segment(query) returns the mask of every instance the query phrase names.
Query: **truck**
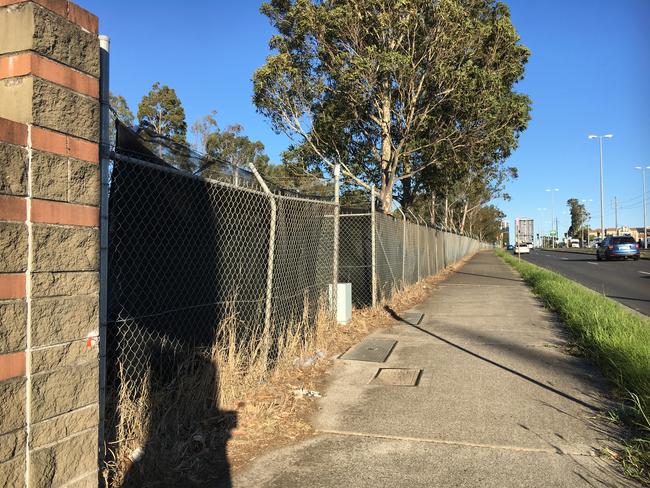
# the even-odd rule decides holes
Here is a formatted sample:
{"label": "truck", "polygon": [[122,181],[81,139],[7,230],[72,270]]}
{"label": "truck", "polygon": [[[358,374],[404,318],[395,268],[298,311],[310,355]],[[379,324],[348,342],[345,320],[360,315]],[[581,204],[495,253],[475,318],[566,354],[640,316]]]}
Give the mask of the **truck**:
{"label": "truck", "polygon": [[571,248],[579,248],[580,246],[580,240],[576,238],[568,238],[568,236],[565,240],[566,244],[566,247]]}
{"label": "truck", "polygon": [[515,244],[519,244],[528,245],[529,247],[533,247],[534,239],[534,224],[533,219],[529,218],[515,218]]}

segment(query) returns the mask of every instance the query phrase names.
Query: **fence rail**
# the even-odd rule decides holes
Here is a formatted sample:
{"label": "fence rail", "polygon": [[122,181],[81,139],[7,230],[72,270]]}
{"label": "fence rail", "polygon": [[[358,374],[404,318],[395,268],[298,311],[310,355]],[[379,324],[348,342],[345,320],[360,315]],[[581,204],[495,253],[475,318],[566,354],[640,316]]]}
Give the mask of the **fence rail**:
{"label": "fence rail", "polygon": [[338,209],[335,201],[274,194],[257,174],[259,188],[249,184],[241,187],[228,181],[212,180],[132,157],[113,153],[109,200],[108,289],[108,368],[119,363],[132,379],[141,376],[152,363],[181,349],[209,345],[225,318],[235,319],[243,330],[263,324],[278,336],[288,324],[314,315],[317,307],[334,282],[351,282],[353,304],[358,307],[375,305],[406,285],[435,273],[486,245],[474,239],[441,231],[401,218],[374,211],[370,206]]}
{"label": "fence rail", "polygon": [[123,380],[137,386],[150,374],[163,379],[172,366],[196,348],[210,348],[225,321],[236,324],[239,341],[257,337],[261,328],[275,338],[283,337],[289,327],[299,323],[308,327],[324,303],[335,316],[335,300],[328,304],[327,297],[335,293],[332,283],[351,282],[353,305],[367,307],[389,298],[398,289],[439,271],[485,245],[475,240],[430,228],[405,219],[373,211],[372,205],[350,208],[338,204],[338,199],[311,198],[272,191],[253,168],[254,178],[237,176],[239,171],[224,171],[225,179],[211,179],[178,170],[159,161],[143,161],[131,154],[112,153],[108,202],[107,330],[106,359],[107,381],[106,422],[107,439],[118,421],[115,400]]}

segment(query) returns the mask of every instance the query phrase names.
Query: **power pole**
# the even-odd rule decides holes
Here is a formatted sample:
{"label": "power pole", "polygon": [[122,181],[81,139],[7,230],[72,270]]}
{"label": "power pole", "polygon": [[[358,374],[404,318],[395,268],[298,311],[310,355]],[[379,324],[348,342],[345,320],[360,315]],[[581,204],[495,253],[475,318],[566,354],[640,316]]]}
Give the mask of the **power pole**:
{"label": "power pole", "polygon": [[618,234],[618,203],[617,198],[615,195],[613,206],[614,204],[615,218],[615,222],[616,234]]}

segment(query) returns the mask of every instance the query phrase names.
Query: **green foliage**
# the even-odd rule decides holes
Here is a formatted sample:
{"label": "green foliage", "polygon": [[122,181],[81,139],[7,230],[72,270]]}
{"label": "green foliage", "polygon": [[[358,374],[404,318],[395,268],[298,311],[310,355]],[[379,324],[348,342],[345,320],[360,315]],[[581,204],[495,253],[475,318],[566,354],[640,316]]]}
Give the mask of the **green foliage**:
{"label": "green foliage", "polygon": [[575,198],[567,199],[567,205],[570,210],[571,220],[571,224],[567,232],[569,237],[584,238],[583,233],[584,227],[590,216],[586,209],[585,205],[581,203]]}
{"label": "green foliage", "polygon": [[470,217],[471,221],[470,223],[474,234],[481,240],[487,242],[496,242],[500,240],[501,236],[501,220],[506,216],[500,209],[493,205],[480,206]]}
{"label": "green foliage", "polygon": [[249,163],[253,163],[259,171],[264,171],[269,162],[269,157],[266,155],[264,145],[259,141],[251,141],[247,136],[243,135],[243,127],[239,125],[231,125],[221,132],[218,128],[206,136],[205,148],[206,154],[223,161],[245,168]]}
{"label": "green foliage", "polygon": [[113,117],[117,117],[121,122],[128,126],[132,126],[134,123],[134,115],[130,109],[126,100],[122,95],[116,95],[111,92],[109,95],[109,102],[115,113],[111,112],[111,123],[114,121]]}
{"label": "green foliage", "polygon": [[338,2],[314,2],[307,0],[272,0],[261,7],[279,33],[270,40],[272,53],[254,75],[254,101],[259,111],[270,119],[274,130],[302,138],[301,147],[322,165],[342,164],[345,172],[360,184],[375,184],[380,190],[384,211],[390,211],[394,195],[408,208],[417,196],[450,186],[468,176],[488,190],[494,177],[501,178],[499,164],[516,148],[518,135],[528,124],[529,98],[513,91],[514,84],[522,78],[529,51],[521,45],[505,5],[489,0],[402,0],[398,2],[375,0],[345,0]]}
{"label": "green foliage", "polygon": [[155,82],[152,87],[149,93],[143,97],[138,107],[138,111],[137,115],[140,125],[145,126],[150,126],[158,134],[165,136],[178,143],[182,144],[186,142],[187,125],[185,119],[185,113],[180,100],[177,96],[175,90],[165,85],[161,86],[159,82]]}
{"label": "green foliage", "polygon": [[498,254],[519,272],[535,293],[541,297],[547,307],[556,312],[570,329],[582,350],[598,364],[607,377],[617,385],[620,395],[629,401],[629,406],[635,414],[630,420],[639,437],[630,441],[627,452],[627,458],[624,463],[628,473],[646,482],[650,482],[650,423],[647,414],[650,410],[650,319],[637,315],[616,302],[559,275],[526,262],[518,260],[498,249]]}

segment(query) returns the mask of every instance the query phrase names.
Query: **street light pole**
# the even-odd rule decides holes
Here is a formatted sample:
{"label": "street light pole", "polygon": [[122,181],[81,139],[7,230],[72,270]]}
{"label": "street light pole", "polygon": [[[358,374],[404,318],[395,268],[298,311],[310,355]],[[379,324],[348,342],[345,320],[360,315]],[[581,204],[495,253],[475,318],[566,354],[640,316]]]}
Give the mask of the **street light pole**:
{"label": "street light pole", "polygon": [[540,221],[539,229],[539,233],[541,237],[538,241],[538,245],[543,248],[544,246],[544,221],[546,208],[538,208],[537,210],[539,211],[542,218]]}
{"label": "street light pole", "polygon": [[594,139],[598,138],[600,143],[600,195],[601,217],[601,239],[604,239],[605,235],[604,214],[604,195],[603,172],[603,138],[611,138],[614,136],[612,134],[600,135],[602,136],[594,135],[593,134],[588,136],[589,139]]}
{"label": "street light pole", "polygon": [[642,166],[638,166],[634,168],[642,171],[643,189],[643,215],[644,243],[644,249],[648,249],[647,220],[647,215],[646,192],[646,183],[645,170],[650,168],[650,166],[640,167]]}
{"label": "street light pole", "polygon": [[[558,190],[560,189],[556,188],[554,189],[548,189],[544,190],[551,193],[552,206],[551,207],[552,216],[551,221],[552,225],[551,228],[553,228],[554,216],[554,192],[560,191]],[[557,237],[557,228],[555,231],[556,236],[551,236],[552,245],[552,249],[556,247],[555,244]]]}

